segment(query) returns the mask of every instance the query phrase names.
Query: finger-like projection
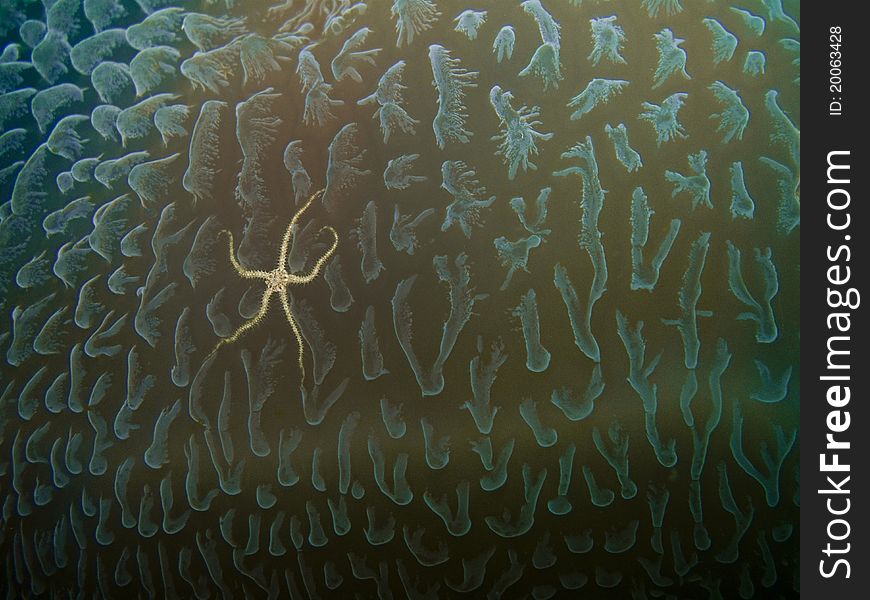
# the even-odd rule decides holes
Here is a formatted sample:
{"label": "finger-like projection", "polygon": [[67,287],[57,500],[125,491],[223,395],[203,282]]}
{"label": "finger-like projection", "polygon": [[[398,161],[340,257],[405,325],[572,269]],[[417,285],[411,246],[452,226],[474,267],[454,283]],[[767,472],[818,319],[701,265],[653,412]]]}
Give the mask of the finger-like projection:
{"label": "finger-like projection", "polygon": [[402,190],[406,189],[413,183],[427,181],[427,176],[411,175],[409,172],[413,164],[420,156],[419,154],[412,154],[410,155],[403,155],[389,160],[383,176],[385,187],[388,189],[397,189]]}
{"label": "finger-like projection", "polygon": [[206,89],[215,94],[221,93],[222,89],[230,86],[230,82],[240,66],[239,42],[232,42],[224,46],[219,47],[212,50],[196,52],[180,64],[180,71],[183,76],[188,79],[195,88]]}
{"label": "finger-like projection", "polygon": [[392,300],[393,323],[396,336],[421,389],[423,396],[437,395],[443,390],[444,382],[443,368],[461,332],[471,317],[474,303],[486,298],[487,294],[474,294],[470,284],[470,271],[466,263],[468,257],[464,254],[459,254],[454,261],[456,273],[451,272],[447,256],[436,256],[432,261],[439,280],[449,285],[450,312],[444,323],[438,355],[431,369],[425,372],[411,344],[413,315],[407,300],[418,275],[403,280],[398,284]]}
{"label": "finger-like projection", "polygon": [[796,21],[789,15],[785,11],[782,0],[762,0],[762,3],[767,14],[769,21],[777,22],[778,21],[786,24],[792,29],[799,31],[799,27]]}
{"label": "finger-like projection", "polygon": [[525,77],[529,75],[534,75],[540,78],[543,82],[543,86],[545,93],[551,86],[555,89],[559,87],[559,81],[564,79],[561,68],[561,64],[558,47],[552,43],[548,42],[543,42],[536,50],[532,56],[527,66],[519,72],[518,77]]}
{"label": "finger-like projection", "polygon": [[189,165],[183,177],[182,182],[184,189],[191,193],[198,200],[205,200],[211,197],[212,182],[219,169],[217,160],[219,156],[220,145],[218,144],[220,129],[229,118],[228,111],[228,105],[224,102],[216,100],[209,100],[202,104],[192,132],[188,151]]}
{"label": "finger-like projection", "polygon": [[644,251],[649,239],[649,227],[651,218],[655,213],[649,206],[647,197],[642,188],[638,187],[634,191],[632,195],[631,223],[632,227],[631,245],[632,265],[632,289],[645,289],[651,291],[655,288],[659,278],[662,265],[669,255],[682,224],[681,219],[672,219],[668,232],[662,240],[656,253],[647,263],[644,258]]}
{"label": "finger-like projection", "polygon": [[300,51],[297,60],[297,74],[302,84],[302,91],[305,95],[305,109],[303,115],[303,119],[306,124],[315,124],[319,126],[334,118],[331,108],[343,105],[344,101],[332,99],[329,95],[334,87],[324,81],[319,63],[308,46]]}
{"label": "finger-like projection", "polygon": [[798,171],[800,167],[800,131],[791,118],[779,105],[779,91],[770,89],[765,95],[765,107],[768,112],[773,130],[769,137],[772,143],[783,147],[787,153],[790,160]]}
{"label": "finger-like projection", "polygon": [[730,61],[733,56],[738,44],[738,39],[734,34],[730,32],[717,20],[713,18],[706,18],[702,21],[711,33],[712,37],[712,50],[714,54],[713,63],[718,64],[724,61]]}
{"label": "finger-like projection", "polygon": [[329,145],[328,150],[329,154],[326,175],[326,187],[322,195],[323,208],[332,213],[336,212],[339,207],[338,200],[354,186],[359,178],[370,174],[370,170],[359,168],[366,151],[358,147],[355,142],[358,128],[357,123],[349,123],[339,130]]}
{"label": "finger-like projection", "polygon": [[236,139],[242,152],[242,162],[235,191],[236,197],[244,211],[246,224],[238,252],[239,258],[242,264],[251,264],[260,258],[261,250],[266,244],[270,224],[276,216],[277,210],[270,198],[264,182],[264,170],[271,144],[276,141],[276,129],[282,125],[282,119],[273,115],[273,107],[280,97],[272,88],[267,88],[252,95],[236,105]]}
{"label": "finger-like projection", "polygon": [[547,218],[548,214],[549,199],[552,190],[549,186],[541,189],[535,202],[535,217],[533,221],[526,202],[523,197],[516,197],[511,199],[510,204],[511,208],[516,214],[520,222],[529,233],[537,235],[543,239],[547,236],[552,233],[552,229],[544,229],[543,225]]}
{"label": "finger-like projection", "polygon": [[[481,366],[483,351],[482,339],[478,336],[477,343],[477,355],[470,361],[469,368],[473,398],[465,402],[461,407],[470,412],[477,428],[481,434],[488,435],[492,429],[494,419],[499,409],[491,406],[491,390],[497,376],[498,369],[507,361],[507,356],[503,352],[503,343],[499,341],[492,344],[488,362]],[[485,467],[488,462],[481,453]],[[492,470],[490,465],[487,470]]]}
{"label": "finger-like projection", "polygon": [[46,255],[46,251],[44,249],[41,253],[33,257],[18,270],[15,280],[17,286],[24,289],[32,287],[37,287],[49,279],[51,275],[50,270],[51,262]]}
{"label": "finger-like projection", "polygon": [[609,427],[607,432],[610,448],[597,427],[593,428],[593,441],[598,451],[615,472],[621,487],[621,495],[623,499],[631,499],[637,494],[637,487],[629,474],[628,454],[629,444],[629,433],[624,430],[619,422],[614,420]]}
{"label": "finger-like projection", "polygon": [[336,83],[347,77],[358,83],[362,82],[362,77],[357,68],[364,64],[375,65],[374,57],[382,50],[380,48],[365,50],[360,49],[372,30],[364,27],[358,30],[347,39],[342,47],[331,63],[331,70]]}
{"label": "finger-like projection", "polygon": [[682,339],[684,348],[684,360],[686,368],[694,369],[697,365],[701,341],[698,332],[698,317],[712,317],[712,311],[696,309],[702,292],[701,277],[705,267],[709,247],[710,233],[704,231],[692,244],[689,255],[688,265],[683,277],[682,284],[678,296],[678,302],[680,310],[680,317],[676,319],[662,319],[663,323],[677,327]]}
{"label": "finger-like projection", "polygon": [[70,83],[63,83],[41,90],[33,95],[30,105],[31,112],[42,134],[48,133],[48,129],[63,112],[73,105],[83,102],[85,90],[77,85]]}
{"label": "finger-like projection", "polygon": [[741,467],[763,487],[768,506],[773,507],[779,503],[780,497],[780,473],[785,459],[793,447],[797,437],[797,429],[793,429],[788,434],[782,425],[778,424],[773,425],[775,447],[772,454],[766,441],[760,444],[761,458],[768,473],[762,472],[751,460],[746,454],[743,445],[743,434],[744,420],[742,408],[736,401],[733,408],[733,427],[730,440],[730,446],[735,459]]}
{"label": "finger-like projection", "polygon": [[497,60],[500,64],[504,60],[510,60],[512,56],[516,37],[514,27],[507,25],[501,28],[493,41],[493,52],[497,55]]}
{"label": "finger-like projection", "polygon": [[781,401],[786,398],[792,373],[792,365],[787,366],[779,376],[774,376],[771,372],[770,368],[760,359],[755,359],[755,364],[761,380],[761,388],[751,393],[750,397],[754,400],[765,403],[776,403]]}
{"label": "finger-like projection", "polygon": [[605,125],[605,132],[613,143],[616,157],[621,162],[628,172],[632,172],[636,171],[643,166],[642,160],[640,154],[633,148],[629,145],[627,129],[624,123],[619,123],[616,127],[612,127],[608,124]]}
{"label": "finger-like projection", "polygon": [[486,191],[476,178],[476,172],[461,161],[445,161],[442,165],[442,188],[449,192],[453,197],[453,201],[447,206],[445,218],[441,226],[442,232],[448,229],[456,222],[466,238],[470,238],[472,225],[481,226],[480,210],[491,206],[495,200],[495,195],[485,199]]}
{"label": "finger-like projection", "polygon": [[[72,48],[67,37],[61,31],[51,30],[41,35],[37,43],[33,44],[33,50],[30,54],[30,63],[47,83],[55,83],[70,72],[68,58]],[[27,28],[32,31],[25,31],[22,36],[30,35],[34,36],[32,41],[36,41],[36,28]],[[26,25],[37,21],[27,21],[22,24],[22,28]],[[45,24],[39,22],[44,29]]]}
{"label": "finger-like projection", "polygon": [[173,138],[186,138],[188,134],[185,124],[190,115],[190,107],[182,104],[176,104],[159,108],[154,115],[154,123],[161,136],[164,146],[167,146]]}
{"label": "finger-like projection", "polygon": [[79,115],[73,114],[64,117],[56,123],[46,141],[46,146],[49,151],[70,161],[77,161],[84,151],[84,146],[89,140],[82,138],[77,128],[83,123],[88,121],[88,117],[84,115]]}
{"label": "finger-like projection", "polygon": [[646,8],[648,13],[651,18],[656,18],[660,13],[665,15],[670,16],[683,11],[681,0],[642,0],[641,5]]}
{"label": "finger-like projection", "polygon": [[290,174],[294,193],[294,198],[297,204],[304,198],[306,198],[310,195],[311,179],[301,160],[303,150],[301,146],[301,140],[293,140],[286,145],[282,159],[285,167]]}
{"label": "finger-like projection", "polygon": [[117,119],[121,109],[116,106],[108,104],[96,106],[90,113],[91,124],[95,131],[100,134],[104,140],[119,141],[117,126]]}
{"label": "finger-like projection", "polygon": [[530,251],[534,248],[539,247],[542,243],[542,238],[536,235],[532,235],[513,241],[509,241],[503,236],[495,239],[494,244],[502,266],[507,268],[508,271],[504,281],[500,287],[500,291],[504,291],[509,285],[515,273],[519,271],[529,272],[527,267]]}
{"label": "finger-like projection", "polygon": [[767,60],[764,52],[756,50],[750,50],[745,57],[743,65],[743,73],[754,77],[758,77],[764,75],[766,68],[766,64]]}
{"label": "finger-like projection", "polygon": [[780,196],[778,208],[778,230],[783,234],[790,234],[800,223],[800,180],[799,173],[783,164],[771,158],[763,156],[759,160],[764,164],[773,169],[777,177],[777,186]]}
{"label": "finger-like projection", "polygon": [[362,217],[357,220],[357,226],[350,234],[357,239],[357,245],[360,251],[360,269],[367,284],[375,280],[386,267],[378,256],[378,223],[377,208],[374,200],[370,200],[363,211]]}
{"label": "finger-like projection", "polygon": [[657,49],[659,53],[659,60],[658,65],[654,73],[654,82],[652,89],[659,87],[672,75],[678,72],[686,79],[691,79],[691,77],[686,71],[687,52],[679,46],[686,40],[675,37],[673,32],[667,28],[654,35]]}
{"label": "finger-like projection", "polygon": [[27,139],[28,133],[26,129],[19,127],[8,129],[0,137],[0,164],[8,164],[16,153],[24,149]]}
{"label": "finger-like projection", "polygon": [[708,155],[705,149],[689,155],[687,159],[693,175],[685,175],[669,170],[665,170],[665,179],[675,185],[671,196],[675,197],[682,192],[688,192],[692,197],[692,210],[696,209],[700,204],[712,209],[713,207],[710,197],[711,183],[707,173],[707,163]]}
{"label": "finger-like projection", "polygon": [[94,179],[101,184],[107,189],[112,190],[120,181],[128,179],[131,172],[134,167],[145,162],[150,156],[147,151],[141,151],[139,152],[132,152],[115,159],[106,160],[97,165],[94,170]]}
{"label": "finger-like projection", "polygon": [[454,20],[456,24],[454,30],[462,33],[470,40],[476,40],[479,28],[486,22],[487,11],[475,11],[470,9],[466,9],[457,16]]}
{"label": "finger-like projection", "polygon": [[54,293],[37,301],[25,307],[16,306],[12,313],[12,339],[6,354],[6,358],[9,364],[16,366],[20,365],[23,361],[33,354],[32,341],[39,331],[41,326],[38,320],[53,299]]}
{"label": "finger-like projection", "polygon": [[188,39],[192,43],[201,51],[211,50],[228,42],[237,36],[246,33],[245,18],[216,18],[209,15],[191,12],[185,15],[182,22],[181,29]]}
{"label": "finger-like projection", "polygon": [[239,57],[243,72],[243,86],[252,83],[261,83],[270,73],[280,71],[282,62],[291,60],[284,54],[293,51],[293,46],[277,38],[267,38],[255,33],[250,33],[239,39]]}
{"label": "finger-like projection", "polygon": [[601,59],[605,58],[611,62],[625,64],[625,60],[621,53],[627,37],[622,27],[616,23],[617,15],[607,17],[596,18],[590,19],[590,27],[594,44],[593,49],[587,58],[591,61],[593,65],[598,65]]}
{"label": "finger-like projection", "polygon": [[[181,56],[178,50],[169,46],[157,46],[143,49],[130,61],[129,72],[136,89],[136,95],[140,97],[158,89],[172,78],[176,72],[176,66]],[[111,103],[111,100],[104,98],[104,102]]]}
{"label": "finger-like projection", "polygon": [[415,35],[430,29],[441,13],[437,9],[436,3],[431,0],[394,0],[390,13],[395,17],[396,21],[397,40],[396,44],[398,48],[405,44],[412,44]]}
{"label": "finger-like projection", "polygon": [[764,18],[755,14],[748,10],[736,7],[732,7],[730,10],[738,15],[746,28],[750,30],[755,36],[760,36],[764,33],[766,26],[766,22]]}
{"label": "finger-like projection", "polygon": [[121,136],[122,145],[126,145],[130,141],[142,138],[149,134],[154,128],[153,116],[158,109],[180,98],[175,94],[166,93],[151,96],[126,109],[121,110],[116,121],[116,126]]}
{"label": "finger-like projection", "polygon": [[18,28],[18,32],[22,42],[31,48],[36,47],[39,42],[43,39],[47,31],[47,27],[44,21],[33,19],[27,19],[22,22]]}
{"label": "finger-like projection", "polygon": [[678,112],[683,105],[688,95],[687,93],[679,92],[669,96],[659,105],[648,102],[643,103],[644,112],[640,114],[638,118],[649,122],[653,125],[657,136],[657,145],[660,146],[664,142],[680,138],[684,139],[688,136],[678,118]]}
{"label": "finger-like projection", "polygon": [[347,311],[353,302],[353,296],[343,277],[339,256],[335,255],[330,261],[324,271],[324,278],[330,289],[330,304],[333,310],[340,313]]}
{"label": "finger-like projection", "polygon": [[415,126],[419,121],[411,117],[403,107],[404,102],[402,92],[406,87],[401,83],[406,64],[404,60],[400,60],[388,69],[379,80],[377,89],[370,95],[357,101],[358,105],[377,103],[379,106],[373,116],[379,118],[381,130],[386,145],[393,133],[400,131],[411,135],[415,135]]}
{"label": "finger-like projection", "polygon": [[755,207],[755,203],[750,195],[745,183],[743,166],[742,161],[735,161],[730,168],[731,177],[730,181],[732,194],[731,199],[730,211],[733,219],[740,217],[750,219],[754,218]]}
{"label": "finger-like projection", "polygon": [[656,415],[658,411],[658,395],[657,386],[648,380],[656,368],[662,356],[662,351],[645,365],[646,342],[642,333],[644,323],[640,320],[633,330],[629,324],[627,319],[618,309],[616,315],[618,332],[629,358],[629,371],[628,380],[631,386],[642,401],[644,411],[647,437],[661,465],[665,467],[671,467],[676,464],[677,458],[675,446],[676,442],[672,439],[666,442],[661,441],[656,421]]}
{"label": "finger-like projection", "polygon": [[523,106],[515,110],[511,105],[512,95],[509,91],[503,90],[498,86],[494,86],[490,92],[490,103],[500,120],[501,132],[492,138],[499,143],[499,148],[497,153],[501,155],[508,166],[508,178],[513,180],[520,165],[526,172],[529,168],[536,170],[536,165],[530,161],[529,156],[538,154],[537,141],[552,139],[553,133],[543,133],[536,131],[535,127],[542,124],[537,119],[540,115],[540,108]]}
{"label": "finger-like projection", "polygon": [[526,349],[527,358],[526,365],[529,370],[535,372],[545,371],[550,364],[551,354],[542,344],[540,338],[540,320],[535,290],[530,288],[523,296],[519,305],[512,310],[512,315],[519,318],[521,322]]}
{"label": "finger-like projection", "polygon": [[130,171],[127,178],[129,187],[138,195],[141,204],[146,210],[155,212],[161,202],[167,197],[170,189],[181,176],[180,167],[177,161],[181,154],[177,153],[151,161],[145,161],[134,166]]}
{"label": "finger-like projection", "polygon": [[488,516],[484,518],[487,525],[495,534],[503,538],[512,538],[522,535],[530,530],[534,523],[537,504],[539,497],[547,476],[547,469],[542,470],[534,477],[530,465],[524,464],[522,469],[523,493],[524,502],[519,509],[517,517],[513,520],[510,516],[510,511],[506,511],[502,517]]}
{"label": "finger-like projection", "polygon": [[573,166],[553,173],[557,176],[580,175],[582,179],[582,211],[579,244],[588,254],[594,271],[586,306],[581,309],[575,290],[568,277],[565,269],[560,263],[555,265],[554,283],[560,292],[569,315],[576,343],[583,353],[595,362],[599,362],[601,358],[599,345],[591,329],[592,314],[595,303],[601,298],[606,290],[608,271],[599,223],[600,214],[603,208],[606,191],[602,188],[599,176],[599,169],[591,137],[587,136],[585,142],[580,142],[561,155],[563,159],[579,159],[585,162],[585,166]]}
{"label": "finger-like projection", "polygon": [[98,65],[91,74],[91,83],[104,103],[123,103],[124,98],[128,96],[133,90],[135,83],[131,76],[130,68],[127,64],[110,61],[105,61]]}
{"label": "finger-like projection", "polygon": [[750,320],[756,322],[756,341],[763,343],[773,343],[779,335],[779,331],[773,311],[772,302],[779,290],[779,277],[772,259],[772,253],[769,247],[764,250],[755,249],[755,258],[761,270],[764,284],[763,298],[762,302],[757,301],[748,290],[742,274],[741,252],[729,239],[727,243],[729,260],[729,285],[732,292],[740,301],[750,307],[751,311],[738,316],[738,320]]}
{"label": "finger-like projection", "polygon": [[113,21],[120,19],[126,15],[126,9],[120,4],[119,0],[83,0],[83,11],[86,17],[92,24],[95,30],[98,32],[108,27]]}
{"label": "finger-like projection", "polygon": [[38,90],[34,88],[23,88],[0,95],[0,125],[7,131],[13,120],[29,114],[31,109],[30,104]]}
{"label": "finger-like projection", "polygon": [[575,112],[569,117],[573,120],[578,120],[593,109],[601,104],[605,104],[613,97],[621,92],[630,82],[623,80],[616,80],[597,78],[593,78],[585,88],[577,95],[570,100],[568,104],[568,108],[576,108]]}
{"label": "finger-like projection", "polygon": [[711,114],[711,118],[717,118],[721,121],[716,131],[723,131],[725,135],[722,142],[726,143],[732,140],[742,140],[744,132],[750,117],[749,111],[736,90],[730,88],[721,81],[716,81],[708,87],[717,99],[724,107],[723,112]]}
{"label": "finger-like projection", "polygon": [[125,34],[128,44],[138,50],[161,45],[174,45],[180,40],[182,23],[185,16],[184,9],[177,7],[167,7],[148,14],[143,20],[127,27]]}
{"label": "finger-like projection", "polygon": [[570,421],[580,421],[589,416],[594,410],[595,401],[602,395],[605,388],[600,363],[593,367],[590,379],[583,393],[582,398],[577,398],[578,394],[573,389],[566,387],[553,390],[550,401],[553,405],[559,408]]}
{"label": "finger-like projection", "polygon": [[451,57],[450,52],[441,45],[434,44],[429,47],[429,57],[433,75],[433,81],[438,93],[438,110],[433,121],[433,128],[438,146],[443,150],[447,142],[468,143],[473,134],[466,129],[467,109],[465,105],[466,88],[478,87],[474,80],[479,76],[477,72],[467,70],[459,66],[459,60]]}
{"label": "finger-like projection", "polygon": [[105,30],[92,36],[86,37],[73,46],[69,54],[71,63],[75,70],[83,75],[90,76],[95,67],[105,60],[115,57],[120,58],[129,47],[127,43],[125,30],[120,28],[114,28]]}
{"label": "finger-like projection", "polygon": [[[57,187],[61,194],[65,194],[71,190],[74,187],[75,181],[70,172],[61,172],[56,179]],[[16,164],[23,166],[23,161],[18,161]]]}

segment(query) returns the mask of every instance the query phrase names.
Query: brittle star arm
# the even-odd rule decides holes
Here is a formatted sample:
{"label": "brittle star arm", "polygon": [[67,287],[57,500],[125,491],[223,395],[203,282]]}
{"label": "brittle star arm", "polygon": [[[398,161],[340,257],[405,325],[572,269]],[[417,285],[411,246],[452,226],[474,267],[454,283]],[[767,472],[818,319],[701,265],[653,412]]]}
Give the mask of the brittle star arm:
{"label": "brittle star arm", "polygon": [[278,292],[284,312],[296,339],[298,347],[298,360],[301,376],[301,382],[304,382],[305,374],[303,356],[304,358],[304,348],[303,341],[299,327],[291,308],[286,289],[282,289]]}
{"label": "brittle star arm", "polygon": [[336,250],[338,245],[339,239],[338,235],[335,229],[330,226],[325,226],[321,228],[320,232],[325,230],[330,232],[333,236],[333,242],[330,248],[317,260],[309,273],[300,275],[291,275],[292,283],[299,284],[309,283],[316,278],[327,261],[332,257]]}
{"label": "brittle star arm", "polygon": [[214,354],[218,349],[224,345],[230,344],[238,340],[244,333],[258,325],[266,315],[271,297],[275,292],[267,289],[265,289],[259,310],[253,318],[239,326],[231,336],[222,339],[217,343],[211,354]]}
{"label": "brittle star arm", "polygon": [[228,239],[229,259],[234,269],[240,277],[247,279],[253,279],[258,278],[265,279],[269,276],[268,272],[260,270],[253,270],[245,269],[237,260],[234,249],[234,239],[232,233],[228,230],[224,230],[221,232],[227,235]]}
{"label": "brittle star arm", "polygon": [[285,263],[289,251],[290,243],[295,233],[295,230],[298,220],[314,201],[321,198],[325,190],[321,189],[313,194],[297,212],[293,216],[285,231],[280,248],[278,260],[278,268],[281,268]]}

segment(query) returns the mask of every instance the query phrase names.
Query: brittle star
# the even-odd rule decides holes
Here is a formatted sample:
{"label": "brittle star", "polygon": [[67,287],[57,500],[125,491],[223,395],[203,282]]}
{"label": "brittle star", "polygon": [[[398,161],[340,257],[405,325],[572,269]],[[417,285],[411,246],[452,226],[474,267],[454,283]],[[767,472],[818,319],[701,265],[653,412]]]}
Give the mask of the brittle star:
{"label": "brittle star", "polygon": [[309,273],[295,274],[287,271],[287,258],[290,244],[295,234],[297,221],[310,205],[323,194],[325,190],[320,190],[310,197],[304,205],[294,214],[283,236],[275,269],[270,271],[245,269],[238,261],[234,253],[234,245],[232,233],[227,230],[221,231],[229,237],[229,259],[237,274],[244,279],[261,279],[267,284],[258,311],[254,317],[237,328],[234,333],[218,342],[211,354],[215,353],[220,347],[234,342],[246,332],[258,325],[265,318],[272,296],[277,294],[298,346],[298,362],[303,382],[305,373],[303,360],[304,352],[303,342],[297,321],[293,314],[287,293],[287,286],[306,284],[317,278],[325,263],[331,258],[338,246],[339,237],[334,228],[328,225],[320,228],[318,232],[329,231],[333,237],[333,244],[315,263]]}

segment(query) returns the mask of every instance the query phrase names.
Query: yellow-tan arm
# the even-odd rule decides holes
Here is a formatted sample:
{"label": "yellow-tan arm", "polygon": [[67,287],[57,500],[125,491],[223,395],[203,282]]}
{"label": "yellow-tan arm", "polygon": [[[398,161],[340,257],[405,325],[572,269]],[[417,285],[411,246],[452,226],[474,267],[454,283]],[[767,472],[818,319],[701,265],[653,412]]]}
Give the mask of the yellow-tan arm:
{"label": "yellow-tan arm", "polygon": [[301,275],[291,275],[293,282],[302,284],[311,282],[318,276],[321,270],[328,260],[332,257],[336,250],[339,242],[339,237],[335,229],[330,226],[325,226],[320,229],[320,232],[325,231],[329,231],[333,236],[333,242],[330,248],[317,260],[309,273]]}
{"label": "yellow-tan arm", "polygon": [[237,260],[234,249],[234,239],[232,233],[228,230],[223,230],[219,233],[225,234],[228,238],[229,259],[234,269],[241,278],[250,279],[260,278],[264,279],[269,276],[267,272],[260,270],[253,270],[245,269]]}
{"label": "yellow-tan arm", "polygon": [[291,241],[294,235],[295,228],[300,217],[311,205],[316,200],[322,197],[325,190],[321,189],[313,194],[293,216],[285,231],[282,241],[278,261],[278,269],[284,265],[288,255]]}

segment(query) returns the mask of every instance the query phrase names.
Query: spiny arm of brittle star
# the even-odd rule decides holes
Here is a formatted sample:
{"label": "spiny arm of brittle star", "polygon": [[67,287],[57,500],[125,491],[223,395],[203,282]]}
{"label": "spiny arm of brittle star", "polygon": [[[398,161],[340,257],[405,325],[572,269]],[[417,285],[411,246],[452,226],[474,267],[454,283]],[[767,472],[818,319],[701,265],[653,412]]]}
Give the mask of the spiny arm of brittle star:
{"label": "spiny arm of brittle star", "polygon": [[298,362],[302,381],[304,382],[305,374],[303,356],[304,358],[304,349],[303,340],[296,320],[290,305],[287,294],[286,289],[281,289],[278,293],[287,319],[296,339],[298,347]]}
{"label": "spiny arm of brittle star", "polygon": [[267,271],[257,270],[249,270],[244,268],[238,261],[235,255],[234,248],[234,239],[231,231],[226,230],[221,231],[226,235],[228,239],[229,259],[234,269],[239,276],[245,279],[256,279],[254,278],[266,279],[268,275]]}
{"label": "spiny arm of brittle star", "polygon": [[293,216],[285,231],[281,244],[278,263],[278,268],[281,268],[285,263],[288,254],[291,241],[298,221],[302,214],[310,207],[313,202],[321,197],[325,190],[321,189],[313,194],[297,212]]}
{"label": "spiny arm of brittle star", "polygon": [[329,231],[333,236],[333,242],[330,248],[317,260],[309,273],[300,275],[291,275],[292,279],[292,283],[304,284],[312,281],[317,278],[324,265],[326,264],[336,251],[339,241],[339,237],[335,229],[330,226],[325,226],[319,231]]}
{"label": "spiny arm of brittle star", "polygon": [[213,354],[221,347],[235,342],[245,333],[259,324],[265,316],[268,310],[270,299],[274,292],[267,289],[264,293],[258,313],[253,318],[239,326],[231,336],[222,339],[217,343],[212,353]]}

